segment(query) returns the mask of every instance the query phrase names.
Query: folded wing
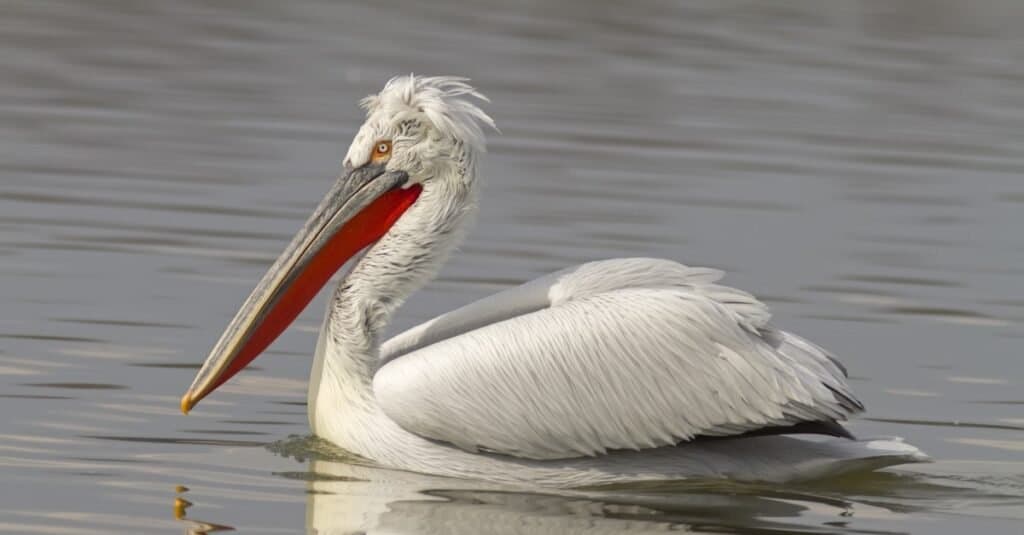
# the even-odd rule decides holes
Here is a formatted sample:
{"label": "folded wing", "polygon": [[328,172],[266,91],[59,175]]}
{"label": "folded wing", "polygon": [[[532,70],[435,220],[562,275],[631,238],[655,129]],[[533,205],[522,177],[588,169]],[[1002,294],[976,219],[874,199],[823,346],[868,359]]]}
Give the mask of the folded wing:
{"label": "folded wing", "polygon": [[700,436],[729,436],[771,427],[840,420],[863,408],[846,386],[844,370],[820,348],[796,336],[770,327],[768,308],[747,293],[716,284],[721,272],[653,259],[622,259],[583,264],[514,288],[445,315],[390,340],[382,349],[382,365],[374,379],[375,397],[387,415],[408,431],[474,451],[480,450],[533,459],[552,459],[599,455],[610,450],[664,447]]}

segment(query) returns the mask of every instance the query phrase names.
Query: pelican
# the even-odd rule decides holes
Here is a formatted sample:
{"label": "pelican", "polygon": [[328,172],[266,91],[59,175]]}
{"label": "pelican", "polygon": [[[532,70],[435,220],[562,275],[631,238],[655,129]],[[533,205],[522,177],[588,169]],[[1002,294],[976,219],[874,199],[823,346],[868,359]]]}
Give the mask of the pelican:
{"label": "pelican", "polygon": [[313,361],[308,398],[309,422],[313,433],[379,466],[429,474],[558,487],[675,480],[702,477],[768,481],[790,481],[928,460],[921,451],[897,438],[856,439],[839,423],[864,409],[847,384],[845,368],[821,347],[773,325],[768,307],[749,293],[720,284],[722,272],[649,257],[602,260],[567,268],[451,311],[380,343],[389,319],[406,298],[432,278],[461,238],[477,206],[478,166],[485,149],[484,128],[495,124],[476,103],[488,100],[463,78],[407,76],[392,78],[381,91],[360,101],[367,114],[345,157],[343,173],[231,321],[180,402],[184,413],[256,358],[286,328],[339,269],[352,262],[330,299]]}

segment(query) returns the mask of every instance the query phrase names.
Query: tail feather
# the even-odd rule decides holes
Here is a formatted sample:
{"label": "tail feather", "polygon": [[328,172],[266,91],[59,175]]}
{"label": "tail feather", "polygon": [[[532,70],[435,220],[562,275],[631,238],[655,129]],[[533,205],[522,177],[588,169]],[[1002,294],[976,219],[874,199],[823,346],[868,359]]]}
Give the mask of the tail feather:
{"label": "tail feather", "polygon": [[880,437],[870,439],[852,440],[832,439],[816,442],[808,456],[794,465],[792,472],[780,474],[782,480],[796,481],[828,478],[851,473],[868,472],[891,466],[932,461],[930,457],[916,447],[905,442],[900,437]]}
{"label": "tail feather", "polygon": [[871,471],[894,465],[929,462],[930,458],[919,449],[897,437],[885,437],[855,440],[812,435],[743,437],[737,439],[693,444],[687,454],[701,459],[707,475],[745,481],[785,482],[821,479],[850,473]]}

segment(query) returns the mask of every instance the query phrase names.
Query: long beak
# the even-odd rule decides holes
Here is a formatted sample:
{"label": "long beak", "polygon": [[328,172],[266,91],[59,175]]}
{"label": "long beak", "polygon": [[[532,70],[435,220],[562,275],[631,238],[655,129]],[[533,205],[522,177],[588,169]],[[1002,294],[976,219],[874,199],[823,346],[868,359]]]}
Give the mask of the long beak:
{"label": "long beak", "polygon": [[248,297],[215,346],[181,401],[181,411],[186,414],[202,399],[246,366],[269,346],[302,311],[336,271],[361,250],[380,239],[419,196],[421,188],[418,184],[403,189],[409,175],[400,171],[386,172],[382,165],[368,165],[353,170],[339,178],[301,230]]}

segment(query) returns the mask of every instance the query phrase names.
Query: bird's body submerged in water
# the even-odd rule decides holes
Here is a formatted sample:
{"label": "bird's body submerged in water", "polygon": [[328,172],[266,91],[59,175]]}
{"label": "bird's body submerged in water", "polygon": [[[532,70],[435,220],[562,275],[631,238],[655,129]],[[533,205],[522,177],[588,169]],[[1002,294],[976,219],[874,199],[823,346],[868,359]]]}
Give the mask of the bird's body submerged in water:
{"label": "bird's body submerged in water", "polygon": [[597,261],[569,268],[467,305],[380,343],[382,331],[403,300],[433,277],[461,236],[476,205],[478,159],[485,147],[481,126],[494,124],[469,98],[484,98],[459,78],[410,76],[392,79],[381,93],[363,100],[368,115],[344,159],[346,171],[239,311],[181,402],[185,412],[264,350],[345,262],[365,250],[332,295],[317,346],[309,391],[309,417],[313,432],[345,449],[385,466],[444,475],[565,486],[710,477],[778,481],[818,477],[927,459],[919,450],[896,439],[855,440],[837,422],[864,409],[847,385],[844,367],[818,346],[772,325],[767,307],[748,293],[718,284],[721,272],[656,259],[638,258]]}

